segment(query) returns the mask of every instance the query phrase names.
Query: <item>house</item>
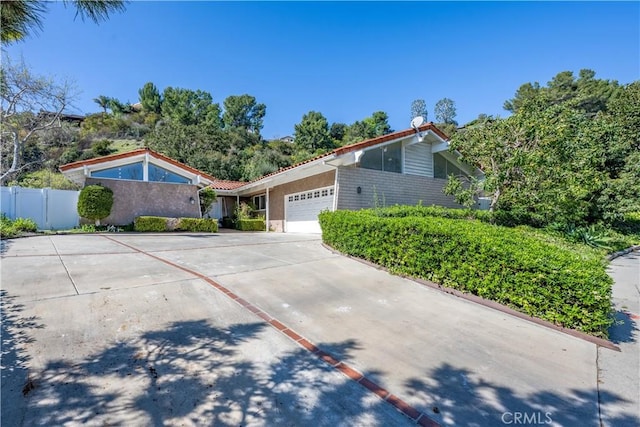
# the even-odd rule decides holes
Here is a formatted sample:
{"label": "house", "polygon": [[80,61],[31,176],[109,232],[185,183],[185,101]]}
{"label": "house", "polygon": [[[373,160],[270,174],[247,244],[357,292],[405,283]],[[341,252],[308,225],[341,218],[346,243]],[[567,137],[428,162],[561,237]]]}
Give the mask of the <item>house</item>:
{"label": "house", "polygon": [[279,138],[279,140],[289,143],[293,143],[294,141],[294,137],[289,135]]}
{"label": "house", "polygon": [[404,204],[414,205],[418,203],[460,208],[452,197],[444,195],[442,191],[449,174],[475,175],[480,173],[459,162],[457,154],[449,151],[447,137],[430,122],[415,129],[400,131],[338,148],[332,151],[249,182],[222,181],[147,149],[72,163],[61,167],[62,172],[77,184],[100,183],[114,189],[114,213],[104,222],[129,223],[137,215],[199,216],[198,208],[187,201],[197,199],[197,191],[207,186],[215,189],[219,200],[208,214],[212,217],[231,216],[234,206],[243,201],[250,201],[265,218],[270,230],[284,232],[320,232],[318,215],[322,210],[359,209],[385,205]]}
{"label": "house", "polygon": [[[111,155],[65,164],[60,167],[61,172],[69,179],[80,187],[95,184],[103,185],[111,189],[114,195],[114,202],[111,214],[102,221],[107,224],[124,225],[132,223],[137,216],[146,215],[173,217],[190,217],[197,218],[201,217],[198,191],[209,186],[224,188],[234,188],[244,183],[222,181],[161,154],[145,148],[125,153]],[[217,213],[212,209],[212,216],[222,216],[223,212]]]}

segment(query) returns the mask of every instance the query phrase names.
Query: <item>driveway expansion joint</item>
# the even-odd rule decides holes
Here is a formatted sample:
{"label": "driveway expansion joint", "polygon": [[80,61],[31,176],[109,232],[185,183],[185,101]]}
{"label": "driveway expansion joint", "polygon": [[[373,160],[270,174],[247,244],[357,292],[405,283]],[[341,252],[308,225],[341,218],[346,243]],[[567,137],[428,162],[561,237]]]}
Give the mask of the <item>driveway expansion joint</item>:
{"label": "driveway expansion joint", "polygon": [[75,282],[61,256],[54,242],[53,243],[53,239],[49,238],[50,241],[65,271],[76,293],[76,295],[80,295],[80,293]]}
{"label": "driveway expansion joint", "polygon": [[[400,398],[394,395],[344,362],[335,358],[329,353],[322,350],[287,326],[251,303],[245,300],[219,283],[207,276],[168,260],[144,251],[140,249],[105,235],[101,236],[129,248],[137,252],[151,257],[168,265],[189,273],[201,279],[233,300],[240,306],[265,321],[274,328],[316,357],[326,363],[349,379],[359,384],[406,416],[414,422],[422,426],[438,427],[441,425],[430,418],[424,413],[418,410]],[[266,316],[271,320],[265,320]]]}

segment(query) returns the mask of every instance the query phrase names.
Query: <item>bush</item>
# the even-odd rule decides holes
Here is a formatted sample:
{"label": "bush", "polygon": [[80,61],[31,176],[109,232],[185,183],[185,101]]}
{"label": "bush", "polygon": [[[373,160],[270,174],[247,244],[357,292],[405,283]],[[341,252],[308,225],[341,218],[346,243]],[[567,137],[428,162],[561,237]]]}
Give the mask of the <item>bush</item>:
{"label": "bush", "polygon": [[209,210],[214,202],[216,201],[217,197],[216,191],[209,187],[199,190],[199,196],[201,215],[206,214]]}
{"label": "bush", "polygon": [[140,232],[153,232],[176,231],[205,232],[217,232],[218,228],[217,219],[185,218],[176,218],[149,216],[141,216],[134,219],[134,230]]}
{"label": "bush", "polygon": [[7,217],[3,213],[0,217],[0,237],[5,238],[17,237],[20,233],[14,226],[12,221]]}
{"label": "bush", "polygon": [[243,231],[266,231],[266,224],[264,219],[240,219],[236,221],[236,229]]}
{"label": "bush", "polygon": [[384,266],[394,273],[421,278],[501,303],[529,315],[541,318],[562,326],[575,329],[598,336],[607,336],[607,330],[612,322],[610,301],[612,280],[606,273],[602,252],[583,246],[571,248],[570,243],[554,244],[552,237],[542,238],[527,229],[502,227],[473,220],[461,220],[426,216],[384,217],[384,210],[377,210],[377,215],[370,210],[355,212],[347,211],[323,212],[319,216],[324,242],[340,251]]}
{"label": "bush", "polygon": [[38,227],[36,223],[33,219],[29,218],[17,218],[13,222],[13,227],[18,231],[32,232],[36,232]]}
{"label": "bush", "polygon": [[134,230],[140,232],[155,232],[170,231],[167,222],[168,218],[152,216],[141,216],[135,218],[134,223]]}
{"label": "bush", "polygon": [[225,228],[235,228],[235,224],[234,219],[228,216],[224,216],[222,219],[222,227]]}
{"label": "bush", "polygon": [[113,193],[111,189],[100,185],[90,185],[85,187],[80,191],[77,208],[78,213],[81,217],[97,221],[96,222],[96,226],[100,224],[100,220],[110,215],[113,204]]}
{"label": "bush", "polygon": [[475,219],[489,223],[493,222],[495,218],[492,212],[481,210],[447,208],[438,206],[416,206],[397,205],[389,207],[362,211],[374,214],[380,217],[439,217],[455,219]]}
{"label": "bush", "polygon": [[216,219],[206,218],[180,218],[176,230],[179,231],[202,232],[209,232],[214,233],[218,231],[218,223]]}
{"label": "bush", "polygon": [[37,231],[37,224],[32,219],[28,218],[18,218],[14,220],[9,219],[6,215],[2,214],[0,217],[0,237],[4,238],[8,238],[17,237],[23,232],[33,232]]}
{"label": "bush", "polygon": [[96,141],[92,144],[91,149],[93,156],[102,156],[109,155],[115,151],[111,148],[113,141],[108,139],[104,139],[102,140]]}

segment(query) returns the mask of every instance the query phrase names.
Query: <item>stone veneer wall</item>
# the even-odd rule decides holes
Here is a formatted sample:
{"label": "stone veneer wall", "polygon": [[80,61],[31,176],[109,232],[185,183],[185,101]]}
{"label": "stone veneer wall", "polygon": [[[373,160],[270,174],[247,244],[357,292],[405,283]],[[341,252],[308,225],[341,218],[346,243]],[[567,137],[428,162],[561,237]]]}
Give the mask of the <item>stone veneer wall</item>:
{"label": "stone veneer wall", "polygon": [[[463,207],[455,202],[454,198],[443,194],[442,190],[446,183],[446,179],[441,179],[351,167],[343,167],[338,170],[338,197],[337,208],[355,210],[374,207],[374,201],[377,197],[379,206],[391,206],[396,204],[405,205],[415,205],[421,201],[424,206],[435,205],[454,208]],[[357,187],[361,187],[361,193],[357,194]]]}
{"label": "stone veneer wall", "polygon": [[[86,185],[100,184],[111,189],[114,194],[114,202],[111,215],[100,222],[104,224],[125,225],[132,223],[137,216],[147,215],[169,217],[181,217],[200,218],[198,189],[196,185],[121,180],[97,178],[86,178]],[[195,200],[194,204],[190,204],[190,198]]]}

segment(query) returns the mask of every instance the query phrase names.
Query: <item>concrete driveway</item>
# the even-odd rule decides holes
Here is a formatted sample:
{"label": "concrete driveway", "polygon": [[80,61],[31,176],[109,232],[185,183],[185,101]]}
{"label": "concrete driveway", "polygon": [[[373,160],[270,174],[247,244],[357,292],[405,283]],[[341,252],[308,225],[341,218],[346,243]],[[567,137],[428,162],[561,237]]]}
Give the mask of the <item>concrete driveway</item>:
{"label": "concrete driveway", "polygon": [[[42,236],[2,242],[2,425],[382,425],[500,425],[529,424],[598,426],[603,418],[606,425],[639,425],[634,402],[608,382],[605,396],[599,389],[597,359],[604,357],[615,365],[616,352],[385,273],[324,249],[318,236],[263,233],[225,233],[217,234],[129,234]],[[622,340],[635,342],[635,322]]]}

